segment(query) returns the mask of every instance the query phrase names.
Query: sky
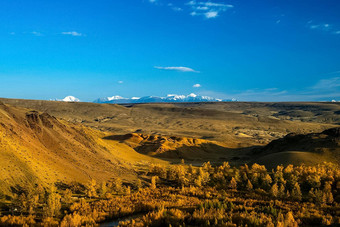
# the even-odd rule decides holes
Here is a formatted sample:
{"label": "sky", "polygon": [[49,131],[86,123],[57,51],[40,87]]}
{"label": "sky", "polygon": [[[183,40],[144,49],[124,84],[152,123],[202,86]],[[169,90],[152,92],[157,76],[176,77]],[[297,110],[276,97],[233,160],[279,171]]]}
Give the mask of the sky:
{"label": "sky", "polygon": [[98,98],[119,95],[124,97],[163,96],[170,94],[188,94],[192,93],[225,99],[236,99],[242,101],[321,101],[340,100],[340,1],[336,0],[186,0],[53,0],[0,0],[0,97],[49,100],[72,95],[83,101],[92,101]]}

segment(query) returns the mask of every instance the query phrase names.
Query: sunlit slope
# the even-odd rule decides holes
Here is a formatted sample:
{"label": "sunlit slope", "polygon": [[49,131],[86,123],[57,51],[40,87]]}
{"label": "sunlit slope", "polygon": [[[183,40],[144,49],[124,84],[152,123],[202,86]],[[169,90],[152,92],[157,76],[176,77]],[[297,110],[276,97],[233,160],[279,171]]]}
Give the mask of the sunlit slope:
{"label": "sunlit slope", "polygon": [[332,128],[319,133],[313,133],[305,135],[297,134],[290,134],[280,139],[273,141],[263,148],[259,148],[254,151],[254,162],[266,165],[268,167],[274,167],[280,164],[289,165],[287,164],[302,165],[300,164],[313,165],[325,162],[332,162],[339,165],[340,163],[340,128]]}
{"label": "sunlit slope", "polygon": [[109,135],[77,124],[72,124],[65,121],[61,121],[53,117],[46,113],[41,113],[24,109],[10,107],[0,102],[0,189],[4,190],[8,190],[10,186],[32,184],[39,182],[45,184],[58,181],[68,182],[75,181],[84,183],[92,178],[98,181],[108,180],[118,176],[131,180],[135,177],[134,166],[149,162],[161,162],[150,157],[140,154],[125,144],[120,143],[116,141],[105,140],[101,139]]}
{"label": "sunlit slope", "polygon": [[236,155],[240,155],[240,151],[234,151],[230,149],[224,144],[220,142],[192,138],[173,136],[151,135],[142,134],[138,133],[131,133],[123,135],[115,135],[107,137],[105,139],[122,142],[130,146],[135,149],[139,153],[154,157],[165,159],[177,160],[184,159],[187,161],[200,162],[202,163],[208,161],[217,162],[215,161],[227,160],[231,158]]}

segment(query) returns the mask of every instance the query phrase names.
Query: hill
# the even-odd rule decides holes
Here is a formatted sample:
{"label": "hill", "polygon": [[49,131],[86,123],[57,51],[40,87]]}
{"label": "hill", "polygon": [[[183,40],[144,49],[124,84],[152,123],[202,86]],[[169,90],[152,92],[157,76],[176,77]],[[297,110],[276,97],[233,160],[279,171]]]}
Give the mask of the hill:
{"label": "hill", "polygon": [[213,141],[192,138],[173,136],[151,135],[147,135],[139,133],[131,133],[124,135],[115,135],[104,138],[106,139],[118,141],[127,144],[139,153],[173,162],[178,162],[182,159],[190,163],[200,165],[205,162],[208,161],[215,163],[219,163],[231,159],[235,156],[239,156],[245,152],[229,149],[224,143]]}
{"label": "hill", "polygon": [[0,102],[0,180],[2,183],[0,186],[0,191],[9,194],[12,187],[12,191],[16,186],[31,185],[38,183],[45,185],[52,183],[59,182],[69,183],[73,181],[85,183],[91,179],[97,180],[98,182],[105,181],[118,177],[131,181],[136,179],[135,165],[145,165],[148,163],[160,163],[161,161],[152,158],[138,153],[128,146],[115,141],[101,139],[110,135],[78,124],[72,123],[58,119],[46,113],[9,106]]}
{"label": "hill", "polygon": [[275,140],[262,148],[255,149],[254,155],[260,156],[253,161],[267,166],[272,167],[282,164],[286,165],[290,164],[297,165],[304,163],[304,164],[313,165],[325,162],[332,162],[339,165],[340,163],[340,128],[339,127],[326,130],[320,133],[312,133],[304,135],[291,133],[281,139]]}

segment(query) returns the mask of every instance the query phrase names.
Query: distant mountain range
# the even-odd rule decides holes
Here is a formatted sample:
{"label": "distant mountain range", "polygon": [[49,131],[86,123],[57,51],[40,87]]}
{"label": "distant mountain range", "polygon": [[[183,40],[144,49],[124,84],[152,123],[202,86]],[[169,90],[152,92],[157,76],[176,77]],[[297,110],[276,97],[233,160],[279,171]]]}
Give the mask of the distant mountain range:
{"label": "distant mountain range", "polygon": [[[194,102],[234,102],[239,100],[233,99],[220,99],[207,96],[202,96],[192,93],[188,95],[183,95],[169,94],[165,97],[153,96],[138,97],[126,98],[123,97],[118,95],[110,97],[103,98],[99,98],[93,101],[93,103],[105,103],[118,104],[141,103],[167,103]],[[73,96],[66,96],[65,98],[61,99],[50,99],[50,101],[76,102],[81,102],[81,100]],[[323,102],[340,102],[340,101],[334,100],[330,100],[332,101],[320,101]]]}
{"label": "distant mountain range", "polygon": [[207,96],[202,96],[192,93],[188,95],[182,95],[170,94],[165,97],[152,96],[138,97],[126,98],[119,96],[115,96],[103,98],[100,98],[93,101],[95,103],[110,103],[114,104],[127,103],[163,103],[184,102],[225,102],[238,101],[234,99],[228,99],[226,100],[214,98]]}

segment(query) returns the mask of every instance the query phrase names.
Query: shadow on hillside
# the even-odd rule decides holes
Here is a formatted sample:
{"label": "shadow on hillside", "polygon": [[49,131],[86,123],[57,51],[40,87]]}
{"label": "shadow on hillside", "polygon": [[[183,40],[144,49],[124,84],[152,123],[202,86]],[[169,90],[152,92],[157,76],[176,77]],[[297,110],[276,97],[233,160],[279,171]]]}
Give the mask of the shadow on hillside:
{"label": "shadow on hillside", "polygon": [[103,139],[108,140],[113,140],[123,142],[128,139],[132,138],[133,137],[132,134],[124,134],[122,135],[114,135],[103,137]]}
{"label": "shadow on hillside", "polygon": [[312,133],[304,135],[305,134],[297,134],[291,133],[282,138],[273,141],[264,147],[258,148],[259,149],[254,149],[253,154],[256,155],[263,155],[282,152],[289,151],[300,151],[317,153],[322,154],[327,150],[334,149],[338,148],[340,144],[340,128],[331,128],[319,133]]}
{"label": "shadow on hillside", "polygon": [[[179,163],[180,160],[184,159],[186,163],[190,163],[196,165],[201,165],[205,162],[210,162],[215,165],[223,164],[221,163],[228,162],[233,165],[238,165],[243,164],[248,162],[250,157],[249,154],[254,147],[240,148],[236,149],[220,146],[216,144],[210,143],[204,143],[197,146],[192,146],[184,145],[178,148],[164,151],[164,152],[153,155],[155,157],[175,163]],[[137,151],[140,153],[144,148],[144,146],[139,146]]]}
{"label": "shadow on hillside", "polygon": [[[255,146],[240,148],[229,148],[213,143],[208,142],[200,143],[196,143],[193,139],[191,144],[181,144],[181,139],[174,137],[171,146],[163,145],[162,139],[147,141],[141,141],[135,140],[134,149],[139,153],[164,160],[174,163],[179,163],[183,158],[187,164],[200,165],[205,162],[209,161],[213,164],[217,165],[226,162],[236,166],[246,164],[250,165],[256,162],[271,168],[280,164],[285,165],[291,163],[295,165],[301,164],[320,163],[324,161],[331,161],[339,164],[340,156],[340,128],[331,128],[320,133],[300,134],[290,134],[280,139],[275,140],[264,146]],[[127,140],[131,138],[131,134],[125,135],[115,135],[106,137],[103,139],[116,140],[130,144]]]}
{"label": "shadow on hillside", "polygon": [[[165,149],[159,141],[153,142],[143,142],[137,146],[133,148],[136,152],[156,158],[168,161],[171,163],[180,163],[183,158],[187,164],[200,165],[205,162],[209,161],[213,164],[220,164],[224,162],[228,162],[233,165],[241,165],[249,162],[251,158],[250,154],[253,153],[253,149],[259,149],[259,146],[254,146],[242,148],[229,148],[212,143],[205,143],[189,145],[183,145],[179,147],[172,149]],[[132,135],[130,134],[123,135],[113,135],[102,138],[108,140],[113,140],[128,144],[130,143],[125,140],[131,139]]]}

